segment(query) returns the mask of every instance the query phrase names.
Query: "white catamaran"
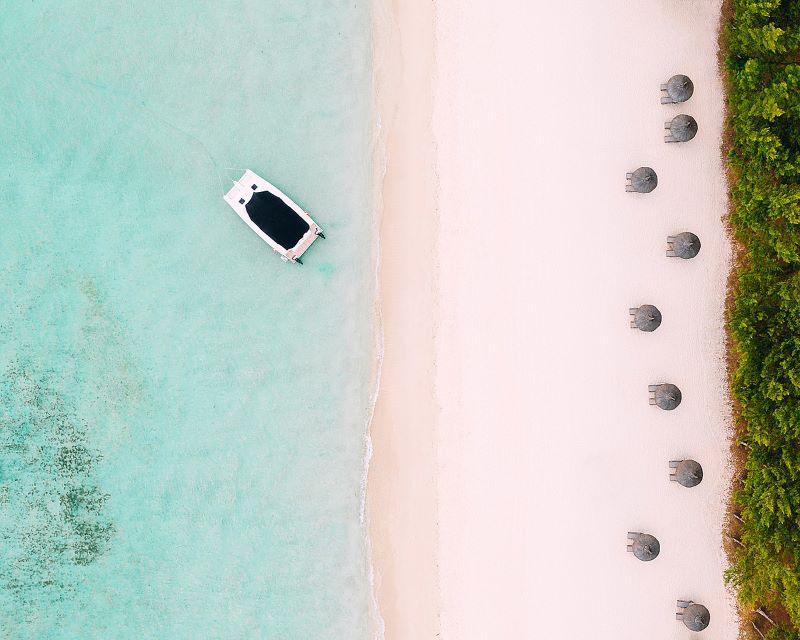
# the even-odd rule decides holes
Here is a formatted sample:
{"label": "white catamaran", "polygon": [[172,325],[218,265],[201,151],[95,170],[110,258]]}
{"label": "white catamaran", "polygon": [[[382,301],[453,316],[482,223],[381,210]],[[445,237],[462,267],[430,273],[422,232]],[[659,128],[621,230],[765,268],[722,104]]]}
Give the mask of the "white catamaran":
{"label": "white catamaran", "polygon": [[224,196],[225,200],[251,229],[286,261],[290,261],[302,264],[301,256],[318,237],[325,238],[321,228],[314,222],[312,218],[278,188],[248,169],[240,179],[234,183],[234,187]]}

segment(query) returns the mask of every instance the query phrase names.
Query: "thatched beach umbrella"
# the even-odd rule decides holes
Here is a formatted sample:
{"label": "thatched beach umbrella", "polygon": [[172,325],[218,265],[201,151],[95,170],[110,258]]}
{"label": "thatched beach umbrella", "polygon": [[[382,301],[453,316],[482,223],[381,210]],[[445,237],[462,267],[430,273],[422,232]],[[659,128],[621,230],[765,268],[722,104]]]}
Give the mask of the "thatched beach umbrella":
{"label": "thatched beach umbrella", "polygon": [[666,83],[661,85],[661,91],[665,94],[661,99],[662,104],[679,103],[687,101],[693,94],[694,87],[691,79],[687,76],[679,74],[671,77]]}
{"label": "thatched beach umbrella", "polygon": [[701,604],[683,601],[678,601],[678,607],[684,609],[677,612],[677,618],[682,621],[689,630],[698,632],[708,628],[710,621],[710,613],[708,609]]}
{"label": "thatched beach umbrella", "polygon": [[660,554],[660,543],[653,535],[637,532],[628,532],[628,538],[630,541],[627,548],[628,552],[632,552],[637,559],[645,562],[654,560]]}
{"label": "thatched beach umbrella", "polygon": [[678,257],[684,259],[689,259],[693,258],[699,253],[701,246],[700,239],[694,233],[688,232],[683,232],[667,237],[667,257]]}
{"label": "thatched beach umbrella", "polygon": [[644,332],[651,332],[656,330],[660,325],[662,321],[662,316],[660,311],[653,305],[646,304],[638,307],[629,309],[631,318],[630,323],[631,328],[637,328]]}
{"label": "thatched beach umbrella", "polygon": [[634,171],[626,175],[627,182],[626,185],[626,191],[631,192],[646,193],[650,193],[657,187],[658,181],[656,172],[651,167],[639,167]]}
{"label": "thatched beach umbrella", "polygon": [[656,385],[649,385],[650,399],[650,404],[655,405],[664,410],[673,410],[679,406],[682,400],[682,394],[680,390],[676,385],[668,383],[664,383]]}
{"label": "thatched beach umbrella", "polygon": [[673,470],[670,475],[670,480],[677,482],[681,485],[688,488],[694,487],[700,484],[703,478],[703,470],[701,465],[697,462],[691,459],[686,459],[679,461],[671,461],[670,466]]}
{"label": "thatched beach umbrella", "polygon": [[698,130],[698,126],[696,120],[691,116],[684,114],[676,115],[670,122],[665,123],[665,129],[669,130],[665,138],[665,142],[686,142],[694,138]]}

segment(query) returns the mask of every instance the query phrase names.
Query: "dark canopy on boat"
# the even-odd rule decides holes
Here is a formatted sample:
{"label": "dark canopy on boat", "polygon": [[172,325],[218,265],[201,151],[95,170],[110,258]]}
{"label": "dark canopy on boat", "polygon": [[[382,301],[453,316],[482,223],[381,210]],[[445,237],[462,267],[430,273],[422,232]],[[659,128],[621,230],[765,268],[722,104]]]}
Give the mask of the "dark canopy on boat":
{"label": "dark canopy on boat", "polygon": [[651,332],[656,330],[660,325],[662,321],[662,316],[659,310],[653,305],[646,304],[637,308],[634,314],[634,323],[637,328],[644,332]]}
{"label": "dark canopy on boat", "polygon": [[640,560],[645,562],[654,560],[660,554],[660,543],[655,537],[649,534],[640,533],[636,536],[632,543],[632,551],[635,557]]}
{"label": "dark canopy on boat", "polygon": [[631,174],[631,184],[635,192],[648,193],[653,191],[656,187],[658,183],[656,172],[651,167],[639,167]]}
{"label": "dark canopy on boat", "polygon": [[255,192],[245,208],[249,217],[259,228],[264,233],[286,250],[294,248],[310,228],[307,222],[301,217],[279,197],[268,191]]}
{"label": "dark canopy on boat", "polygon": [[689,77],[684,75],[674,75],[666,82],[666,90],[668,95],[677,103],[684,102],[692,96],[694,88],[693,83]]}
{"label": "dark canopy on boat", "polygon": [[675,471],[675,478],[678,483],[685,487],[694,487],[701,483],[703,476],[703,470],[701,465],[696,461],[689,459],[685,459],[678,464]]}
{"label": "dark canopy on boat", "polygon": [[684,610],[682,620],[687,628],[693,631],[701,631],[708,627],[710,620],[710,612],[705,606],[696,603],[692,603]]}
{"label": "dark canopy on boat", "polygon": [[679,142],[685,142],[694,138],[698,130],[698,125],[695,119],[691,116],[684,114],[679,114],[672,119],[669,131],[673,138]]}

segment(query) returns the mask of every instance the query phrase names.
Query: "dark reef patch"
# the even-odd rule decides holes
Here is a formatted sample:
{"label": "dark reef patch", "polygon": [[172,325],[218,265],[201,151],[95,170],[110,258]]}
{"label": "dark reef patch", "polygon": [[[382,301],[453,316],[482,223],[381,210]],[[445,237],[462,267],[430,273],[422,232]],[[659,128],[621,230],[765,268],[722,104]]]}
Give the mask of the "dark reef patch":
{"label": "dark reef patch", "polygon": [[18,615],[24,617],[46,602],[62,600],[74,590],[80,578],[80,568],[91,564],[107,551],[114,533],[114,526],[105,512],[109,497],[96,483],[93,473],[101,455],[87,443],[87,425],[65,402],[52,382],[57,374],[53,372],[38,374],[30,367],[16,360],[0,377],[0,542],[4,550],[0,558],[0,586],[19,608]]}

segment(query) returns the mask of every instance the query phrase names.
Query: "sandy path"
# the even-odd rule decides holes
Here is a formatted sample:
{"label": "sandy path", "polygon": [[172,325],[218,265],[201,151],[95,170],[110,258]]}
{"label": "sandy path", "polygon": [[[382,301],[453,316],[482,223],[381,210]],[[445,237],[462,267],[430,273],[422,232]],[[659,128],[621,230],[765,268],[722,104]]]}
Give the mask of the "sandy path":
{"label": "sandy path", "polygon": [[[567,3],[475,0],[396,0],[378,38],[394,44],[383,50],[384,106],[391,103],[384,217],[381,233],[381,299],[386,345],[382,384],[372,431],[376,448],[369,477],[369,507],[378,597],[389,640],[439,637],[453,639],[692,638],[674,616],[678,597],[704,602],[712,612],[711,626],[701,637],[735,639],[738,625],[723,580],[721,522],[728,477],[726,436],[729,422],[724,371],[723,307],[729,248],[721,218],[727,208],[719,145],[723,102],[715,55],[719,2],[659,0]],[[659,85],[674,73],[687,73],[697,85],[694,97],[682,107],[659,105]],[[703,463],[705,482],[690,491],[668,481],[668,460],[686,456]],[[625,551],[627,530],[650,531],[661,540],[662,554],[653,563],[641,564]],[[664,257],[666,235],[687,229],[700,235],[704,249],[693,262]],[[695,116],[701,128],[696,139],[684,145],[663,144],[663,123],[681,111]],[[664,412],[648,405],[647,384],[666,381],[680,385],[685,400],[675,412]],[[642,303],[657,304],[665,321],[654,335],[629,330],[627,308]],[[660,187],[648,197],[624,193],[624,175],[642,164],[658,170]],[[428,131],[430,39],[436,7],[436,57],[433,70],[435,156]],[[435,244],[433,216],[437,193],[440,230]]]}
{"label": "sandy path", "polygon": [[[723,102],[714,53],[719,2],[649,0],[566,3],[508,0],[499,12],[496,1],[440,1],[439,10],[435,132],[441,181],[440,312],[437,346],[437,379],[442,412],[439,428],[440,556],[443,638],[673,638],[691,635],[674,618],[676,598],[700,600],[710,608],[713,622],[705,635],[734,639],[737,629],[724,585],[721,522],[727,477],[727,413],[723,357],[723,301],[729,248],[720,219],[726,206],[719,145]],[[703,463],[707,480],[689,491],[667,481],[669,459],[691,456]],[[687,73],[697,85],[694,97],[682,107],[659,105],[659,85],[674,73]],[[663,144],[663,123],[681,111],[695,116],[701,128],[696,140],[684,145]],[[652,532],[662,541],[661,557],[649,564],[640,563],[625,551],[627,530]],[[704,245],[694,261],[665,259],[665,236],[685,229],[696,232]],[[648,406],[647,384],[665,381],[677,383],[684,392],[684,403],[672,413]],[[665,316],[663,326],[653,335],[629,330],[627,307],[655,303]],[[625,194],[624,175],[642,164],[658,170],[660,185],[650,196]]]}

